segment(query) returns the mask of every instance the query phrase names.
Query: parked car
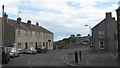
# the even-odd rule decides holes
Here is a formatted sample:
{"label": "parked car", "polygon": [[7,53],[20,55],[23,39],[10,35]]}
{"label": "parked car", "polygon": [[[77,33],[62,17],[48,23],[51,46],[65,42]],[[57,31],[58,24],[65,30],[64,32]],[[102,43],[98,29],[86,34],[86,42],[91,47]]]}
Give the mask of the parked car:
{"label": "parked car", "polygon": [[47,53],[47,49],[44,47],[38,47],[36,48],[37,52],[38,53]]}
{"label": "parked car", "polygon": [[7,64],[8,62],[9,60],[10,62],[10,54],[9,50],[5,47],[4,46],[0,46],[0,56],[2,56],[1,60],[2,58],[2,63],[3,63]]}
{"label": "parked car", "polygon": [[10,52],[10,57],[15,58],[13,57],[18,57],[19,55],[19,51],[16,51],[18,50],[14,47],[7,47],[11,49]]}
{"label": "parked car", "polygon": [[25,54],[36,54],[37,52],[37,50],[33,47],[27,47],[29,48],[25,48],[23,52]]}
{"label": "parked car", "polygon": [[23,52],[24,51],[20,48],[19,48],[16,50],[20,53],[18,54],[22,54]]}

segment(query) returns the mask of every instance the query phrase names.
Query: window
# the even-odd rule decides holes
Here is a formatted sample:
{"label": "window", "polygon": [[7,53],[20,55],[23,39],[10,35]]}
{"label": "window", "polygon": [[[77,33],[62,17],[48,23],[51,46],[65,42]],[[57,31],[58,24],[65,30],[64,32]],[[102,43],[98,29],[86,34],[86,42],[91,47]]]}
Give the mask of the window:
{"label": "window", "polygon": [[43,33],[43,38],[45,38],[46,34],[47,33]]}
{"label": "window", "polygon": [[20,37],[20,30],[18,30],[18,37]]}
{"label": "window", "polygon": [[43,42],[43,46],[45,46],[45,42]]}
{"label": "window", "polygon": [[99,31],[99,38],[104,38],[104,31]]}
{"label": "window", "polygon": [[39,42],[38,45],[38,47],[42,47],[42,42]]}
{"label": "window", "polygon": [[32,37],[32,31],[30,31],[30,37]]}
{"label": "window", "polygon": [[37,32],[35,32],[35,36],[37,37]]}
{"label": "window", "polygon": [[99,41],[99,49],[104,49],[104,41]]}
{"label": "window", "polygon": [[25,31],[25,35],[28,36],[28,31]]}
{"label": "window", "polygon": [[21,48],[21,43],[18,43],[18,48]]}

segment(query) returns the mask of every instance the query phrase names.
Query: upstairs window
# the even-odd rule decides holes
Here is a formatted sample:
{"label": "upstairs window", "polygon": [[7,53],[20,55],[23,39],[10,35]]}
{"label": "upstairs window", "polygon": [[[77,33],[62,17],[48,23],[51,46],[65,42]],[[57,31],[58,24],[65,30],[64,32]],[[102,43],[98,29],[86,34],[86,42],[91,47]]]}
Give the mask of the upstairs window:
{"label": "upstairs window", "polygon": [[20,37],[20,30],[18,30],[18,31],[17,34],[18,32],[18,37]]}
{"label": "upstairs window", "polygon": [[26,38],[28,35],[28,31],[25,31]]}
{"label": "upstairs window", "polygon": [[32,37],[32,31],[30,31],[30,37]]}
{"label": "upstairs window", "polygon": [[21,48],[21,43],[18,43],[18,48]]}
{"label": "upstairs window", "polygon": [[99,31],[99,38],[104,38],[104,31]]}

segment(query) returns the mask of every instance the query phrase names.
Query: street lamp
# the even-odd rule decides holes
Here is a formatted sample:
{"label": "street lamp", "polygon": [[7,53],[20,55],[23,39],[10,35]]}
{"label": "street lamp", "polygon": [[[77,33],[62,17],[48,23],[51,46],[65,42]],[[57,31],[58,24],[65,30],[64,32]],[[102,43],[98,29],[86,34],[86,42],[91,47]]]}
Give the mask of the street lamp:
{"label": "street lamp", "polygon": [[92,51],[92,43],[90,35],[91,37],[92,35],[91,30],[91,26],[87,25],[84,25],[89,27],[89,40],[90,52]]}
{"label": "street lamp", "polygon": [[89,27],[89,31],[90,37],[92,35],[91,32],[91,26],[87,25],[84,25]]}

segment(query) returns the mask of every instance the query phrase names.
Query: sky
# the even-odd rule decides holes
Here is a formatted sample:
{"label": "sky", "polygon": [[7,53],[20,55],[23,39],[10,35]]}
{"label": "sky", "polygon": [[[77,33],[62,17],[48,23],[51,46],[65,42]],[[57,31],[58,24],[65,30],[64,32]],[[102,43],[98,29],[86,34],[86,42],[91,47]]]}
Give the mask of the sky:
{"label": "sky", "polygon": [[[89,30],[92,28],[105,18],[105,13],[108,12],[112,12],[112,16],[115,17],[116,17],[116,12],[114,11],[118,8],[118,4],[119,0],[0,0],[0,7],[1,5],[0,14],[0,18],[2,15],[2,5],[6,6],[5,7],[5,11],[8,15],[8,18],[16,20],[18,16],[21,17],[23,22],[27,22],[27,20],[31,20],[32,22],[32,24],[36,24],[36,22],[38,22],[40,26],[44,27],[45,28],[54,33],[54,41],[62,40],[64,38],[68,37],[73,34],[82,34],[80,35],[85,36],[92,32]],[[87,25],[89,26],[84,26]]]}

